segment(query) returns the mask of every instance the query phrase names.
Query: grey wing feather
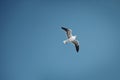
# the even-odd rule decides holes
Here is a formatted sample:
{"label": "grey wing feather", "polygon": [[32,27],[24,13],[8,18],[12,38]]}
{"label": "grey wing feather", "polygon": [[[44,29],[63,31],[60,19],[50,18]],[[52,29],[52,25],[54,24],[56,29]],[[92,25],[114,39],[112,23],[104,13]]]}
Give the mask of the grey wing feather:
{"label": "grey wing feather", "polygon": [[64,27],[60,27],[65,31],[66,31],[67,36],[69,39],[72,35],[72,30]]}
{"label": "grey wing feather", "polygon": [[72,42],[75,46],[77,53],[79,50],[79,42],[76,40],[72,41]]}

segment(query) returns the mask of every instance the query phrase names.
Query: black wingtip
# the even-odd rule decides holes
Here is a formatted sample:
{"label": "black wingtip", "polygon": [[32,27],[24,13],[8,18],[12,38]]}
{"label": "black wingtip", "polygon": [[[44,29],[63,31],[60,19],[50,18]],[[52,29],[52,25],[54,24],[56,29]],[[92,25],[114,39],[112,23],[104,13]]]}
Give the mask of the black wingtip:
{"label": "black wingtip", "polygon": [[60,28],[66,31],[68,31],[68,28],[62,27]]}
{"label": "black wingtip", "polygon": [[63,27],[60,28],[63,29]]}
{"label": "black wingtip", "polygon": [[78,49],[77,52],[78,54]]}
{"label": "black wingtip", "polygon": [[67,29],[65,27],[61,27],[61,29]]}
{"label": "black wingtip", "polygon": [[77,46],[76,48],[77,54],[79,51],[79,46]]}

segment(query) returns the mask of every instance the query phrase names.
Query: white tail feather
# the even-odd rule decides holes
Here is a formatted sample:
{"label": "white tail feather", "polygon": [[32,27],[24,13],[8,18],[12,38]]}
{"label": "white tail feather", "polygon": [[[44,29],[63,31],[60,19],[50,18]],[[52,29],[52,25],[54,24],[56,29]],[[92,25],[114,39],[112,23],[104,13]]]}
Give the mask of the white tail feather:
{"label": "white tail feather", "polygon": [[66,44],[66,41],[64,39],[63,43]]}
{"label": "white tail feather", "polygon": [[66,44],[70,41],[67,40],[64,40],[63,43]]}

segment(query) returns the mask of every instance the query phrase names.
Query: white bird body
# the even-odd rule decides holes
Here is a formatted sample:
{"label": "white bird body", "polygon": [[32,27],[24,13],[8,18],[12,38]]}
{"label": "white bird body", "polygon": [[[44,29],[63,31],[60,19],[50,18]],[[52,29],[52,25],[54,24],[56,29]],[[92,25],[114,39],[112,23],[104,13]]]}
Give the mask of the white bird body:
{"label": "white bird body", "polygon": [[77,39],[75,38],[78,36],[72,36],[66,40],[63,41],[64,44],[71,42]]}
{"label": "white bird body", "polygon": [[72,34],[72,30],[67,28],[61,27],[65,32],[66,30],[66,32],[68,39],[64,40],[63,43],[65,44],[69,43],[69,42],[74,44],[76,48],[77,53],[79,50],[79,42],[76,40],[77,36],[73,36]]}
{"label": "white bird body", "polygon": [[70,42],[74,41],[75,39],[76,41],[76,36],[71,36],[69,39]]}

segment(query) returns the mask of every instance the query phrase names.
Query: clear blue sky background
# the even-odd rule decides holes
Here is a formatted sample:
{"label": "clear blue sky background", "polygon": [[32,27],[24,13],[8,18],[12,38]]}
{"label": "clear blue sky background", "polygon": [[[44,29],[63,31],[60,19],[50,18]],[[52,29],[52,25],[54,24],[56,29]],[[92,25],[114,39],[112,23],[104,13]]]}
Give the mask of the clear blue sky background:
{"label": "clear blue sky background", "polygon": [[[120,80],[120,1],[118,0],[72,0],[67,1],[65,0],[48,0],[50,1],[44,0],[1,0],[0,3],[0,80]],[[80,50],[78,54],[77,54],[73,45],[71,44],[64,45],[62,41],[66,39],[65,32],[61,28],[61,26],[65,26],[72,29],[74,35],[77,35],[80,42]]]}

